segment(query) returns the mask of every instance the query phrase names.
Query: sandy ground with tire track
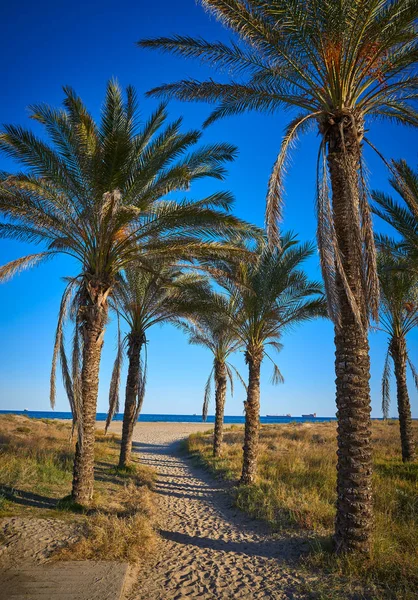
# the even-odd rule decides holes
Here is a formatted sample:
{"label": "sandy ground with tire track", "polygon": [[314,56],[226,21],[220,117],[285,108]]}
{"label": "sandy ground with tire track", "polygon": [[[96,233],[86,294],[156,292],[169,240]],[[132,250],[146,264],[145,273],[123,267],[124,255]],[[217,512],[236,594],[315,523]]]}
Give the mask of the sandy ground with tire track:
{"label": "sandy ground with tire track", "polygon": [[[183,598],[220,599],[260,599],[309,598],[301,589],[302,577],[294,561],[307,547],[306,541],[300,539],[271,534],[263,524],[252,520],[233,507],[224,483],[215,480],[209,473],[195,466],[191,460],[180,451],[180,441],[193,432],[208,430],[208,424],[154,423],[138,423],[134,436],[134,447],[141,457],[141,462],[155,468],[158,474],[156,489],[160,517],[159,521],[161,540],[156,558],[140,574],[129,594],[129,600],[175,600]],[[120,423],[113,423],[111,427],[115,433],[120,433]],[[313,582],[314,576],[308,579]]]}

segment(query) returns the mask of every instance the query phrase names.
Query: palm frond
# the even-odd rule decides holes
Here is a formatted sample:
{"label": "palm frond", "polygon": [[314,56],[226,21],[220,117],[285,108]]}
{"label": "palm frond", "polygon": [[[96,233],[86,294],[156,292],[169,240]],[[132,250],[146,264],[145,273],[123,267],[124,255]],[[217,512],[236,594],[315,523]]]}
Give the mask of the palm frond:
{"label": "palm frond", "polygon": [[408,364],[410,368],[415,386],[418,391],[418,372],[411,360],[408,353],[407,359],[408,363]]}
{"label": "palm frond", "polygon": [[[240,374],[238,370],[235,366],[230,363],[228,363],[228,367],[233,370],[233,371],[240,382],[243,386],[246,392],[247,392],[247,386],[244,380]],[[231,387],[231,395],[232,393],[232,385]]]}
{"label": "palm frond", "polygon": [[119,410],[119,393],[121,377],[121,372],[123,361],[123,344],[120,327],[120,321],[118,317],[117,321],[118,325],[117,351],[112,373],[109,391],[109,407],[105,427],[105,431],[106,433],[114,416]]}
{"label": "palm frond", "polygon": [[382,410],[383,416],[386,420],[389,416],[390,398],[390,388],[391,366],[390,362],[391,360],[390,348],[388,348],[385,359],[384,367],[382,377]]}
{"label": "palm frond", "polygon": [[[56,392],[56,367],[59,355],[63,356],[61,351],[62,349],[65,355],[63,339],[64,335],[63,333],[65,321],[67,317],[69,307],[74,290],[78,282],[73,278],[67,285],[62,296],[59,311],[57,324],[54,343],[52,362],[50,380],[50,405],[53,410],[55,406]],[[70,405],[74,405],[73,397],[73,390],[69,396],[68,392],[69,388],[68,384],[71,379],[66,378],[67,380],[66,386],[67,395],[70,401]],[[74,415],[74,406],[70,407]]]}
{"label": "palm frond", "polygon": [[44,261],[54,257],[56,253],[54,252],[45,251],[40,253],[28,255],[24,257],[14,260],[0,267],[0,282],[4,282],[10,279],[15,275]]}
{"label": "palm frond", "polygon": [[204,392],[204,396],[202,408],[202,422],[206,422],[208,414],[209,405],[211,400],[212,392],[212,381],[213,373],[214,369],[212,367],[212,370],[211,370],[205,386]]}

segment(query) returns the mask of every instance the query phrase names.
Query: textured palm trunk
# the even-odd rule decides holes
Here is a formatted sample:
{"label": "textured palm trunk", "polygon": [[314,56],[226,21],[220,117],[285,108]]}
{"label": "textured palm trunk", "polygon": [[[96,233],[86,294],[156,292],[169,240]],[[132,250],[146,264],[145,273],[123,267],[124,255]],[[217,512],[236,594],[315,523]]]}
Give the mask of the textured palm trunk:
{"label": "textured palm trunk", "polygon": [[[338,456],[337,473],[337,509],[335,527],[335,547],[337,552],[358,552],[369,553],[373,521],[372,508],[372,474],[370,402],[370,368],[365,299],[362,271],[362,254],[359,223],[359,178],[361,126],[356,129],[351,119],[342,118],[340,122],[335,124],[329,136],[328,161],[332,190],[332,207],[334,224],[343,268],[363,321],[363,325],[356,319],[347,297],[342,279],[337,275],[336,281],[338,301],[340,309],[340,324],[335,329],[335,352]],[[344,133],[342,140],[341,129]]]}
{"label": "textured palm trunk", "polygon": [[215,360],[215,400],[216,408],[215,421],[214,436],[213,455],[217,457],[221,456],[223,435],[224,417],[224,412],[226,397],[227,375],[225,362],[217,360]]}
{"label": "textured palm trunk", "polygon": [[404,337],[394,337],[391,343],[391,354],[394,362],[394,366],[397,388],[397,396],[399,419],[401,443],[402,455],[402,460],[406,462],[414,460],[415,456],[415,450],[412,425],[411,410],[406,378],[407,362],[407,356],[406,343]]}
{"label": "textured palm trunk", "polygon": [[74,464],[72,490],[72,498],[76,503],[86,506],[90,503],[93,495],[94,479],[94,454],[96,414],[99,379],[99,372],[104,333],[107,316],[107,304],[106,300],[107,294],[96,293],[94,303],[84,307],[82,318],[83,350],[81,377],[81,413],[78,425],[78,436]]}
{"label": "textured palm trunk", "polygon": [[245,424],[243,454],[243,465],[240,483],[246,485],[254,483],[256,477],[259,441],[260,393],[260,372],[263,353],[262,348],[248,348],[246,352],[246,360],[249,370],[249,379],[247,391],[247,399],[245,405]]}
{"label": "textured palm trunk", "polygon": [[132,451],[132,442],[133,434],[137,413],[137,403],[140,379],[140,356],[142,345],[142,336],[140,335],[131,333],[129,340],[128,354],[129,362],[126,387],[125,402],[123,422],[121,447],[119,463],[119,468],[125,468],[130,464]]}

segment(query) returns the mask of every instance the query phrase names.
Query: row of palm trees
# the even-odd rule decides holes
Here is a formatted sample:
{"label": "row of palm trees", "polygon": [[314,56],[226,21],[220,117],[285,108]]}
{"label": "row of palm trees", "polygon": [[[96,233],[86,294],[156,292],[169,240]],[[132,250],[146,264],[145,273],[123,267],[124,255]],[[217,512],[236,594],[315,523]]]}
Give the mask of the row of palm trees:
{"label": "row of palm trees", "polygon": [[[79,97],[70,89],[65,89],[64,109],[57,110],[44,105],[32,106],[30,116],[43,125],[50,144],[22,127],[6,126],[0,137],[0,150],[27,169],[14,174],[2,173],[0,180],[0,210],[4,218],[0,230],[2,236],[45,245],[46,250],[9,262],[0,269],[0,279],[5,279],[24,269],[61,254],[71,255],[79,264],[79,274],[69,278],[62,297],[55,339],[51,379],[51,405],[55,400],[55,376],[57,361],[60,356],[64,383],[78,429],[72,496],[77,503],[89,504],[93,492],[94,440],[100,361],[110,302],[122,272],[133,263],[143,270],[152,272],[156,261],[200,261],[202,265],[224,257],[231,258],[242,253],[232,242],[233,235],[249,236],[256,229],[229,214],[232,196],[221,191],[197,200],[161,201],[169,194],[187,189],[193,181],[205,177],[221,179],[225,176],[224,164],[233,159],[235,148],[225,143],[195,147],[201,134],[197,131],[181,132],[181,121],[166,124],[167,113],[163,105],[140,127],[135,91],[128,87],[125,100],[117,82],[109,82],[100,124],[96,124]],[[71,360],[67,359],[64,336],[66,317],[71,317],[74,323]]]}
{"label": "row of palm trees", "polygon": [[[181,268],[165,264],[156,265],[152,272],[143,271],[136,264],[129,267],[116,283],[110,303],[113,311],[127,323],[129,331],[124,339],[120,335],[110,387],[107,427],[119,407],[118,391],[120,383],[120,372],[125,343],[129,362],[128,366],[119,468],[129,467],[132,448],[132,434],[144,400],[146,380],[146,361],[141,358],[141,350],[146,347],[146,335],[149,328],[158,323],[171,322],[187,333],[191,343],[202,344],[210,349],[215,359],[206,388],[203,409],[203,420],[207,417],[211,378],[214,374],[216,393],[216,412],[214,442],[214,455],[219,456],[221,452],[227,377],[232,385],[234,371],[247,390],[246,413],[246,437],[242,483],[254,483],[256,469],[260,407],[260,367],[265,356],[272,361],[274,369],[273,380],[277,382],[282,379],[279,369],[265,349],[281,350],[280,340],[287,329],[305,320],[326,315],[321,283],[309,281],[301,268],[302,263],[315,252],[311,244],[298,244],[292,234],[283,235],[280,249],[270,249],[262,237],[254,249],[245,251],[245,260],[230,261],[221,258],[216,261],[216,269],[210,269],[212,281],[222,288],[219,292],[212,288],[210,277],[190,273],[190,267]],[[227,362],[228,357],[237,350],[244,350],[249,370],[248,387],[233,365]]]}
{"label": "row of palm trees", "polygon": [[[232,373],[226,359],[236,349],[243,348],[249,369],[242,483],[253,482],[256,470],[261,363],[269,346],[277,351],[287,325],[326,314],[320,283],[310,282],[300,267],[313,249],[280,232],[283,180],[288,154],[299,134],[316,125],[320,135],[317,194],[317,235],[328,314],[335,327],[338,434],[337,503],[335,538],[337,552],[370,551],[372,523],[371,451],[368,330],[370,318],[378,319],[380,286],[386,299],[384,306],[394,307],[384,277],[397,283],[406,272],[417,275],[417,209],[416,178],[392,166],[394,184],[405,199],[406,208],[377,194],[378,213],[399,230],[401,242],[377,237],[382,257],[378,262],[364,172],[363,145],[375,146],[365,135],[371,117],[386,118],[402,124],[418,125],[418,116],[413,107],[418,82],[413,70],[417,56],[416,37],[417,2],[410,0],[281,1],[201,0],[201,4],[238,37],[231,45],[178,36],[141,42],[142,46],[167,50],[229,70],[230,83],[188,80],[162,86],[151,93],[186,100],[206,100],[217,105],[207,121],[251,110],[273,112],[288,107],[299,110],[287,128],[268,186],[266,219],[267,243],[261,231],[230,214],[232,195],[222,191],[197,200],[167,200],[203,177],[223,180],[226,163],[234,158],[235,148],[225,143],[197,147],[200,131],[181,132],[181,121],[167,124],[166,107],[160,106],[148,122],[139,126],[136,93],[128,87],[125,99],[116,82],[109,83],[99,125],[72,89],[65,88],[64,109],[56,110],[44,105],[31,107],[31,117],[43,125],[50,144],[21,127],[7,126],[0,135],[0,151],[18,161],[25,171],[0,175],[0,210],[4,219],[0,226],[1,236],[42,244],[47,249],[9,263],[0,269],[1,280],[63,252],[77,259],[79,275],[67,279],[58,319],[51,380],[51,401],[55,399],[55,373],[58,357],[78,431],[72,495],[76,503],[89,504],[93,493],[94,433],[101,352],[109,308],[128,323],[128,367],[121,465],[128,465],[133,427],[144,397],[146,370],[140,359],[149,325],[159,320],[179,320],[179,326],[189,330],[192,341],[207,344],[213,353],[217,400],[216,453],[220,452],[226,380]],[[399,392],[407,357],[405,345],[390,341],[390,354],[395,364],[403,441],[410,436],[407,394]],[[117,408],[123,341],[121,335],[110,391],[110,417]],[[399,306],[402,318],[415,325],[417,303],[409,298]],[[71,353],[66,348],[64,334],[67,317],[73,322]],[[148,292],[148,317],[142,318],[137,309]],[[221,287],[220,293],[208,288],[208,275]],[[387,257],[402,261],[402,265],[382,264]],[[392,339],[401,337],[397,324]]]}
{"label": "row of palm trees", "polygon": [[369,553],[373,520],[372,474],[368,326],[370,317],[378,318],[379,287],[375,246],[364,172],[364,144],[375,147],[370,137],[376,119],[412,126],[418,126],[418,114],[414,107],[418,80],[416,75],[418,3],[414,0],[268,0],[199,0],[204,9],[234,34],[234,41],[228,44],[180,35],[140,41],[140,46],[172,53],[205,63],[224,73],[223,81],[187,79],[163,85],[151,91],[151,95],[188,101],[205,101],[216,105],[205,125],[218,119],[255,110],[270,114],[273,123],[275,113],[288,109],[295,113],[286,130],[268,185],[266,219],[267,233],[272,245],[278,242],[283,193],[283,181],[289,154],[300,135],[315,128],[319,134],[317,199],[317,238],[329,312],[335,328],[335,361],[338,428],[337,505],[334,545],[339,552],[357,551]]}

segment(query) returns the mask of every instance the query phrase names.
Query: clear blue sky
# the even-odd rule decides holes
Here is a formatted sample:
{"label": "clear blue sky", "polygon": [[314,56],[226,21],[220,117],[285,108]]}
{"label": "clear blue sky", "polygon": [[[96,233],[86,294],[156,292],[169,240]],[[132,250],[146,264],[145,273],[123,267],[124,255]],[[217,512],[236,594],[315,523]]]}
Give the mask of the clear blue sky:
{"label": "clear blue sky", "polygon": [[[0,122],[30,126],[26,106],[43,101],[57,106],[62,100],[62,85],[72,85],[97,117],[106,83],[110,77],[117,77],[122,85],[133,84],[141,95],[154,86],[183,77],[206,77],[210,72],[197,63],[137,48],[134,44],[139,38],[180,33],[227,41],[230,35],[192,0],[118,1],[67,2],[46,0],[16,2],[2,6],[2,29]],[[73,273],[75,266],[68,260],[60,258],[54,262],[25,273],[0,287],[0,409],[49,410],[48,392],[51,352],[59,302],[63,287],[61,277]],[[309,412],[332,417],[335,413],[333,329],[329,322],[323,321],[305,325],[284,339],[284,349],[278,359],[286,384],[275,387],[270,385],[270,367],[263,368],[261,413],[290,413],[294,415]],[[205,131],[204,141],[224,140],[239,146],[239,154],[224,185],[236,195],[236,214],[259,225],[263,225],[264,199],[269,172],[279,147],[280,139],[289,114],[269,117],[253,114],[221,121]],[[147,413],[199,413],[203,389],[211,364],[211,356],[203,349],[189,345],[181,333],[167,326],[150,331],[148,348],[149,364],[148,389],[143,411]],[[315,167],[318,138],[313,134],[303,139],[294,156],[287,182],[285,227],[298,232],[301,240],[315,239],[314,201]],[[368,135],[388,158],[404,158],[416,166],[416,135],[414,131],[375,123]],[[380,416],[380,379],[386,347],[384,334],[371,333],[373,416]],[[107,329],[102,364],[98,411],[106,411],[108,385],[115,346],[115,331],[112,325]],[[171,102],[170,116],[184,115],[186,127],[199,127],[210,109],[207,105]],[[378,158],[367,152],[371,187],[387,189],[387,175]],[[0,263],[22,255],[30,249],[27,245],[0,240]],[[237,383],[234,399],[228,399],[226,414],[242,414],[243,391]],[[207,193],[220,188],[219,183],[209,181],[195,188],[195,193]],[[409,337],[412,359],[418,362],[418,332]],[[156,105],[156,100],[142,98],[144,119]],[[58,393],[57,410],[69,410],[65,395],[61,387]],[[410,380],[413,415],[418,418],[418,400]],[[308,265],[311,277],[319,277],[317,257]],[[14,165],[0,156],[0,169],[13,170]],[[233,361],[245,373],[242,356],[238,355]],[[396,415],[396,399],[393,395],[391,414]]]}

